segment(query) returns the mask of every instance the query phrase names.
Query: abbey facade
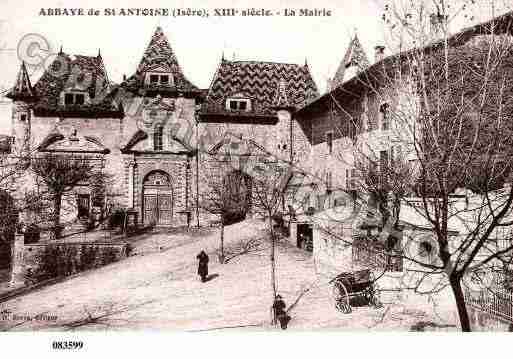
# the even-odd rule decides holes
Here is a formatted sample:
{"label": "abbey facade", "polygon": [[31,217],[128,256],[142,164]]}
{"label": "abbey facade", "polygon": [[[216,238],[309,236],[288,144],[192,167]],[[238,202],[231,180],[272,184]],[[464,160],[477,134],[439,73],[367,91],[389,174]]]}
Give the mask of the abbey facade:
{"label": "abbey facade", "polygon": [[[157,28],[133,76],[125,77],[120,85],[111,82],[100,52],[97,56],[70,55],[61,51],[51,65],[35,84],[31,83],[26,67],[22,64],[14,86],[7,96],[12,100],[12,127],[14,142],[13,152],[19,157],[27,154],[36,157],[51,153],[91,159],[96,169],[106,175],[106,187],[101,193],[87,182],[73,188],[75,208],[66,220],[71,223],[77,217],[90,215],[96,210],[117,207],[129,209],[137,213],[139,223],[173,226],[196,222],[198,199],[211,170],[217,168],[214,159],[227,152],[232,152],[230,168],[235,171],[249,158],[272,154],[297,164],[309,156],[310,148],[304,131],[292,116],[294,110],[317,98],[319,94],[306,63],[302,65],[252,61],[229,61],[223,58],[214,76],[209,89],[199,89],[186,78],[171,46],[161,28]],[[20,180],[14,192],[19,196],[34,188],[34,179]]]}

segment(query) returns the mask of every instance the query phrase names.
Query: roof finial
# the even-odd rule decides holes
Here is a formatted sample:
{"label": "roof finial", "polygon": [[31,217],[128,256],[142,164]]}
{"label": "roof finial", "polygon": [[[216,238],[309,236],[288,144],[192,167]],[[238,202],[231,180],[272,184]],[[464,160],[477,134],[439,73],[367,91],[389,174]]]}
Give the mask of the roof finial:
{"label": "roof finial", "polygon": [[308,61],[306,56],[305,59],[305,67],[308,67]]}
{"label": "roof finial", "polygon": [[62,55],[63,53],[63,47],[61,44],[60,49],[60,50],[58,54],[58,55]]}
{"label": "roof finial", "polygon": [[225,60],[224,51],[223,49],[222,54],[221,62],[224,62]]}
{"label": "roof finial", "polygon": [[98,52],[98,56],[96,57],[101,58],[101,50],[99,47]]}

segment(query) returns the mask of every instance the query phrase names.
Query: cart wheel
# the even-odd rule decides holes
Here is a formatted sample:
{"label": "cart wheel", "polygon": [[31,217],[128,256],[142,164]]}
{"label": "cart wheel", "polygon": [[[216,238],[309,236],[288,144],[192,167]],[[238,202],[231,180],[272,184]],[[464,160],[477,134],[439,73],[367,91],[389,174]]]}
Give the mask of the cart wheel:
{"label": "cart wheel", "polygon": [[347,303],[345,310],[345,314],[350,314],[352,311],[352,307],[348,304]]}
{"label": "cart wheel", "polygon": [[340,282],[336,281],[333,285],[332,294],[335,300],[335,305],[337,309],[338,310],[344,313],[350,313],[351,311],[351,307],[349,301],[349,296],[346,288],[344,284]]}

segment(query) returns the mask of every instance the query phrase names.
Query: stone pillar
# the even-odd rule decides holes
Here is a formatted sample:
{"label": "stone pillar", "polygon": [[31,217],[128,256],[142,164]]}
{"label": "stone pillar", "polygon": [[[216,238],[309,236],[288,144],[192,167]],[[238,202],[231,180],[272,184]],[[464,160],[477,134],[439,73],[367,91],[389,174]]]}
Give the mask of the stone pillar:
{"label": "stone pillar", "polygon": [[133,208],[134,206],[134,174],[135,160],[134,162],[133,160],[129,162],[128,167],[128,208]]}
{"label": "stone pillar", "polygon": [[12,287],[17,287],[25,285],[25,276],[24,253],[24,229],[16,232],[14,241],[12,245],[11,251],[11,279],[9,285]]}

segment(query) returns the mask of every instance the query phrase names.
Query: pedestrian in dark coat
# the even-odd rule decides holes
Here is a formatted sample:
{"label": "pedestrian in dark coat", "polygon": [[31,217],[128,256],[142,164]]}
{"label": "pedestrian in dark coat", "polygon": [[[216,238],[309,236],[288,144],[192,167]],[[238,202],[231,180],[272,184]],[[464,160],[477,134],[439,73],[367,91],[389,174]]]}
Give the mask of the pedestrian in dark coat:
{"label": "pedestrian in dark coat", "polygon": [[286,304],[285,303],[280,295],[276,295],[273,305],[274,318],[275,322],[279,321],[281,327],[284,331],[287,327],[287,325],[291,318],[287,313],[285,309],[286,308]]}
{"label": "pedestrian in dark coat", "polygon": [[205,282],[208,275],[208,266],[209,258],[207,254],[206,254],[204,250],[203,250],[195,257],[199,260],[198,267],[198,272],[197,272],[200,277],[202,282]]}

